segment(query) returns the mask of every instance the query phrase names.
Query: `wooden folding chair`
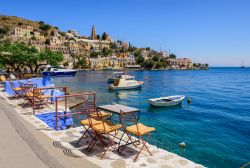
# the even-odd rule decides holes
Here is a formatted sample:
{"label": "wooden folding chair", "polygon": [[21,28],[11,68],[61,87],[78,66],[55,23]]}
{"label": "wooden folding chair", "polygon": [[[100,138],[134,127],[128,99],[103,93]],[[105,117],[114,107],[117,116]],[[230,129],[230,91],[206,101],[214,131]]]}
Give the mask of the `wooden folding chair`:
{"label": "wooden folding chair", "polygon": [[14,92],[15,93],[11,96],[15,98],[22,97],[22,93],[21,95],[22,89],[20,87],[16,87],[14,83],[15,82],[9,81],[10,86],[11,88]]}
{"label": "wooden folding chair", "polygon": [[6,81],[6,77],[4,75],[0,75],[0,82],[5,82]]}
{"label": "wooden folding chair", "polygon": [[101,122],[101,117],[103,117],[103,119],[107,118],[111,115],[110,114],[102,111],[103,112],[98,113],[96,110],[96,105],[92,104],[95,102],[90,102],[89,100],[85,100],[81,102],[74,105],[70,107],[70,110],[74,108],[76,109],[76,111],[82,114],[86,113],[87,109],[88,110],[88,114],[86,119],[81,120],[80,123],[83,127],[85,131],[84,130],[82,137],[78,140],[77,145],[85,136],[87,132],[93,139],[92,133],[90,129],[91,129],[93,125],[100,124]]}
{"label": "wooden folding chair", "polygon": [[21,103],[27,106],[31,106],[33,102],[33,91],[34,85],[22,83],[23,82],[18,81],[19,85],[21,89],[21,95],[24,99],[24,101],[25,102]]}
{"label": "wooden folding chair", "polygon": [[76,112],[82,115],[84,119],[80,121],[80,124],[83,126],[84,130],[83,134],[79,140],[78,140],[76,144],[80,144],[79,143],[85,136],[87,132],[93,139],[91,132],[90,131],[90,127],[91,129],[92,125],[100,123],[100,122],[97,121],[99,120],[93,119],[92,120],[90,116],[92,112],[91,110],[86,107],[88,107],[87,104],[87,100],[83,100],[85,101],[82,101],[68,108],[71,110],[75,109]]}
{"label": "wooden folding chair", "polygon": [[[123,133],[127,134],[128,138],[125,145],[122,146],[128,146],[126,145],[132,144],[137,148],[139,148],[139,152],[138,153],[134,159],[135,162],[140,154],[141,154],[142,150],[146,149],[147,153],[148,152],[151,156],[152,154],[146,145],[148,140],[150,139],[151,133],[151,132],[155,131],[155,128],[146,126],[144,124],[140,123],[138,123],[138,119],[136,115],[136,113],[125,113],[122,111],[121,111],[120,115],[120,119],[122,126],[123,124],[124,130],[125,132]],[[139,140],[135,140],[133,137],[137,138]],[[142,146],[140,148],[139,146],[141,142]],[[138,142],[139,142],[139,144],[135,144]],[[132,124],[134,125],[131,125]]]}
{"label": "wooden folding chair", "polygon": [[[100,117],[101,115],[100,119],[101,123],[92,126],[92,130],[94,134],[94,137],[90,143],[87,149],[87,150],[91,150],[95,145],[97,141],[101,142],[104,148],[104,150],[101,154],[101,160],[105,156],[107,152],[110,147],[114,147],[116,145],[114,139],[117,138],[117,133],[118,135],[119,129],[123,126],[120,124],[116,124],[110,121],[105,120],[101,113],[98,114]],[[103,137],[109,141],[108,143],[104,141]]]}
{"label": "wooden folding chair", "polygon": [[41,108],[45,106],[49,107],[50,99],[52,97],[51,95],[47,95],[43,93],[41,89],[37,88],[33,88],[32,95],[32,103],[34,104],[32,104],[34,108]]}

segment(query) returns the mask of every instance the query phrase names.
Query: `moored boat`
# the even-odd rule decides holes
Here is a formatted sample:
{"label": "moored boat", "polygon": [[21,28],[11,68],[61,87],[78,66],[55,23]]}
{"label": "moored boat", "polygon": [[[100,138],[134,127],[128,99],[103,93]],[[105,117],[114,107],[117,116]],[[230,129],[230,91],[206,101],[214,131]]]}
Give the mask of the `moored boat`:
{"label": "moored boat", "polygon": [[119,79],[123,78],[127,80],[134,79],[135,77],[136,76],[126,75],[123,73],[125,72],[116,72],[112,73],[108,78],[107,81],[109,82],[113,82],[117,79]]}
{"label": "moored boat", "polygon": [[121,90],[134,89],[139,88],[143,85],[143,81],[138,81],[131,79],[127,80],[129,79],[120,78],[122,79],[116,79],[113,84],[111,84],[109,85],[109,89],[114,90]]}
{"label": "moored boat", "polygon": [[49,67],[51,68],[48,68],[48,70],[42,72],[42,75],[45,76],[74,76],[76,74],[77,70],[69,69],[62,69],[53,67]]}
{"label": "moored boat", "polygon": [[148,99],[149,104],[151,104],[153,106],[174,106],[179,104],[184,100],[185,96],[181,95],[175,95],[173,96],[163,97]]}

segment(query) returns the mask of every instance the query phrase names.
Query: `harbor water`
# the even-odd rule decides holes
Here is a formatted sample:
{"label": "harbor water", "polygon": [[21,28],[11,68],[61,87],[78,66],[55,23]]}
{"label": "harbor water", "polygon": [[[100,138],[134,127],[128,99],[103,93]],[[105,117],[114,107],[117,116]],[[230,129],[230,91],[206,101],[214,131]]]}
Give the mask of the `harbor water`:
{"label": "harbor water", "polygon": [[[135,107],[141,109],[140,121],[147,125],[155,127],[156,129],[151,138],[150,143],[203,165],[209,167],[239,167],[250,161],[250,69],[232,68],[210,68],[209,70],[181,71],[128,71],[129,74],[136,76],[136,80],[141,80],[145,82],[141,89],[118,91],[108,91],[107,78],[111,71],[90,71],[78,72],[75,77],[57,77],[52,80],[58,85],[69,86],[72,92],[87,91],[95,91],[97,94],[97,101],[98,105],[109,104],[113,102]],[[148,99],[167,95],[184,95],[191,98],[191,103],[187,104],[187,98],[183,101],[182,105],[173,107],[151,107],[147,101]],[[185,142],[186,147],[182,148],[178,147],[180,142]]]}

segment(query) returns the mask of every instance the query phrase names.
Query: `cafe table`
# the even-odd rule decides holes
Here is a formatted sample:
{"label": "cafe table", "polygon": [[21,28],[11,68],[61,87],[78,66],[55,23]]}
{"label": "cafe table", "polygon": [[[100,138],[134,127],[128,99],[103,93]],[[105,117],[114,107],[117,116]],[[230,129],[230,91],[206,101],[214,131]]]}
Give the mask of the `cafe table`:
{"label": "cafe table", "polygon": [[[118,115],[120,118],[121,112],[126,115],[126,114],[133,113],[138,113],[137,117],[137,121],[139,120],[140,112],[140,110],[136,108],[123,105],[119,104],[107,104],[109,105],[105,105],[97,106],[97,109],[98,111],[101,110],[108,112],[110,112],[112,114],[110,118],[110,120],[113,116],[114,115]],[[123,142],[127,142],[122,139],[125,133],[125,130],[124,130],[122,135],[119,139],[118,148],[118,152],[122,152],[121,151],[120,149],[125,146],[121,144],[122,140]],[[133,142],[126,144],[127,145],[132,144],[130,143],[135,143]]]}

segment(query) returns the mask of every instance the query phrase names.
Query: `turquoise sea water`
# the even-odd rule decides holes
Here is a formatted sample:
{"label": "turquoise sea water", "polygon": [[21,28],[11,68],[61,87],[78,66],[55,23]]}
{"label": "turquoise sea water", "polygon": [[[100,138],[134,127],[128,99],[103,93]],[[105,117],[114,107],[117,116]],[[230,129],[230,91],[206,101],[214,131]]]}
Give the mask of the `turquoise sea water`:
{"label": "turquoise sea water", "polygon": [[[84,91],[96,91],[98,105],[114,102],[135,107],[141,109],[141,114],[140,121],[157,129],[152,136],[151,143],[172,152],[208,167],[239,167],[250,161],[250,69],[230,68],[211,68],[210,70],[204,71],[130,71],[129,74],[135,75],[137,80],[143,80],[144,84],[142,88],[138,90],[122,91],[108,91],[107,86],[106,79],[110,72],[104,71],[98,71],[80,72],[74,77],[59,77],[53,79],[56,85],[65,85],[70,87],[73,92]],[[155,108],[148,105],[147,99],[150,98],[178,94],[185,95],[193,100],[189,106],[186,99],[181,106],[166,108]],[[186,149],[180,149],[178,144],[183,141],[187,144]]]}

